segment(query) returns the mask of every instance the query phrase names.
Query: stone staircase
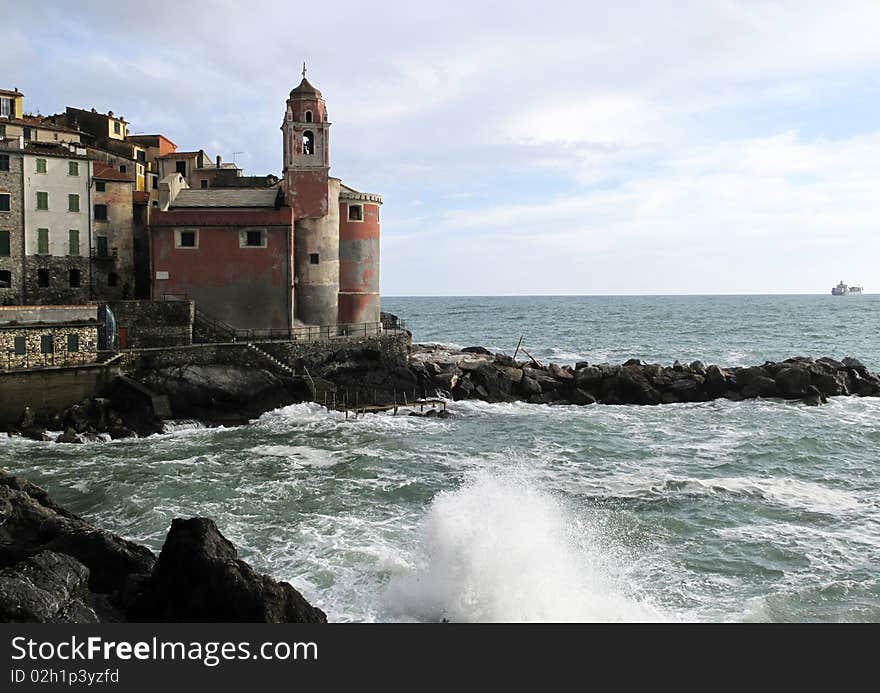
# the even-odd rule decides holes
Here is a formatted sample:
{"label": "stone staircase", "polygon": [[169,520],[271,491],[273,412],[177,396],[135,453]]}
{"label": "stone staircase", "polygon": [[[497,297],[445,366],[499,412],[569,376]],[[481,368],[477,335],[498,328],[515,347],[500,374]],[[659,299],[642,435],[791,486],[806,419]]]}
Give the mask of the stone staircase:
{"label": "stone staircase", "polygon": [[236,332],[235,328],[220,320],[196,308],[194,315],[193,326],[193,341],[197,343],[226,343],[236,341]]}
{"label": "stone staircase", "polygon": [[264,360],[269,362],[276,371],[280,371],[280,374],[290,377],[298,377],[293,368],[284,363],[253,343],[248,343],[247,348],[260,356]]}

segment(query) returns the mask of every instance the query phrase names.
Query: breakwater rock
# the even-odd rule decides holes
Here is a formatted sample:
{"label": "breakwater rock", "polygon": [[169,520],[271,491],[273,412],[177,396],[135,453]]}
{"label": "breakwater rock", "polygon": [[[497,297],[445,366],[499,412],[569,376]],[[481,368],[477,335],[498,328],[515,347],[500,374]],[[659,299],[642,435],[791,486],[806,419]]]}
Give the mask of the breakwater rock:
{"label": "breakwater rock", "polygon": [[414,345],[411,367],[423,386],[440,395],[456,399],[478,399],[489,402],[525,401],[537,404],[629,404],[650,405],[706,401],[722,398],[738,401],[757,397],[799,400],[810,405],[819,405],[832,396],[880,396],[880,378],[855,358],[844,359],[797,357],[750,367],[725,368],[696,361],[689,364],[674,363],[670,367],[632,359],[621,365],[577,363],[575,367],[516,360],[504,354],[495,354],[481,347],[453,350],[433,345]]}
{"label": "breakwater rock", "polygon": [[44,490],[22,478],[0,472],[0,622],[119,622],[124,621],[326,622],[325,613],[309,604],[291,585],[257,573],[237,556],[235,548],[208,518],[175,519],[158,558],[147,548],[92,525],[54,502]]}

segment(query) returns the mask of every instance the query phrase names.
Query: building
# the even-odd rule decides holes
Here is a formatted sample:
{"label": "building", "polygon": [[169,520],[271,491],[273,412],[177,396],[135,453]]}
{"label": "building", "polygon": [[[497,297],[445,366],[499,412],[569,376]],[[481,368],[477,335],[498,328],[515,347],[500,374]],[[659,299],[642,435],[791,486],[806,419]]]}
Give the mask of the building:
{"label": "building", "polygon": [[160,157],[160,202],[150,221],[151,266],[154,298],[166,294],[184,295],[195,300],[198,310],[239,329],[288,329],[300,325],[336,326],[380,322],[379,279],[380,195],[359,192],[329,175],[329,125],[324,97],[303,77],[301,83],[290,92],[281,129],[283,136],[283,175],[276,188],[262,187],[275,181],[257,176],[240,186],[223,179],[220,158],[213,165],[204,151],[170,153]]}
{"label": "building", "polygon": [[23,287],[22,304],[75,304],[90,301],[90,250],[91,226],[90,209],[91,163],[83,147],[71,144],[44,144],[30,143],[21,150],[23,173]]}
{"label": "building", "polygon": [[7,147],[0,141],[0,305],[15,305],[23,302],[24,251],[23,156],[20,147]]}
{"label": "building", "polygon": [[287,330],[293,325],[293,214],[289,207],[281,205],[277,188],[251,189],[188,189],[181,174],[173,174],[159,184],[169,199],[163,207],[153,213],[150,228],[151,266],[154,278],[153,298],[167,296],[194,299],[198,310],[236,328]]}
{"label": "building", "polygon": [[379,283],[379,210],[383,199],[377,194],[360,193],[329,176],[330,160],[329,122],[325,102],[320,91],[310,84],[304,74],[301,83],[290,92],[281,129],[283,134],[283,186],[287,202],[295,212],[296,284],[296,316],[303,322],[309,324],[341,324],[378,323],[380,319]]}
{"label": "building", "polygon": [[98,307],[93,304],[73,306],[68,305],[33,307],[14,306],[0,307],[0,370],[10,370],[83,365],[98,361],[99,337]]}
{"label": "building", "polygon": [[132,188],[134,184],[133,177],[120,172],[113,167],[96,161],[93,165],[92,218],[93,239],[90,248],[92,264],[92,298],[103,300],[129,299],[135,295],[135,283],[136,279],[134,250],[135,242]]}
{"label": "building", "polygon": [[22,139],[26,142],[59,142],[80,143],[83,133],[76,129],[62,124],[56,124],[43,118],[25,114],[23,107],[23,101],[24,95],[15,88],[14,90],[0,89],[0,140],[15,140]]}

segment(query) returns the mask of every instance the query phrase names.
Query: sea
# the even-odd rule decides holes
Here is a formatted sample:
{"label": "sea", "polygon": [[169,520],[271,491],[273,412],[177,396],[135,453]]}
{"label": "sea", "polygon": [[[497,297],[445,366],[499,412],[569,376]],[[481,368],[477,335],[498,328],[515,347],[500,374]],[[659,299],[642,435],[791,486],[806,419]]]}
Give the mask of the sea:
{"label": "sea", "polygon": [[[334,621],[518,622],[523,621],[820,622],[880,621],[880,398],[834,398],[821,408],[774,400],[726,401],[656,406],[560,406],[451,402],[451,420],[375,414],[352,420],[309,403],[280,408],[237,428],[206,428],[193,421],[170,422],[166,432],[149,438],[69,445],[0,438],[0,467],[29,477],[67,507],[103,527],[159,550],[172,518],[209,515],[255,569],[290,582]],[[519,341],[534,358],[561,364],[623,362],[631,357],[662,364],[698,360],[730,367],[798,356],[858,357],[871,369],[880,369],[880,296],[760,296],[542,297],[383,297],[383,308],[404,319],[416,342],[483,346],[512,355]]]}

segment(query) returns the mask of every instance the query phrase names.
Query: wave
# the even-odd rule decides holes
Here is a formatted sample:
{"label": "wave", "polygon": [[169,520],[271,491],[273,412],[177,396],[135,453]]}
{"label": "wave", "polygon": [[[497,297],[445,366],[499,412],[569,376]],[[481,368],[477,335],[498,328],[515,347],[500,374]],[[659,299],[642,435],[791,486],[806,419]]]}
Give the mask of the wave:
{"label": "wave", "polygon": [[635,621],[662,620],[660,612],[625,595],[616,585],[601,546],[587,522],[573,515],[555,496],[536,490],[533,483],[515,473],[502,476],[483,471],[475,473],[462,488],[437,494],[421,527],[419,547],[409,570],[392,578],[382,598],[387,610],[394,615],[429,621],[443,620],[481,622]]}

